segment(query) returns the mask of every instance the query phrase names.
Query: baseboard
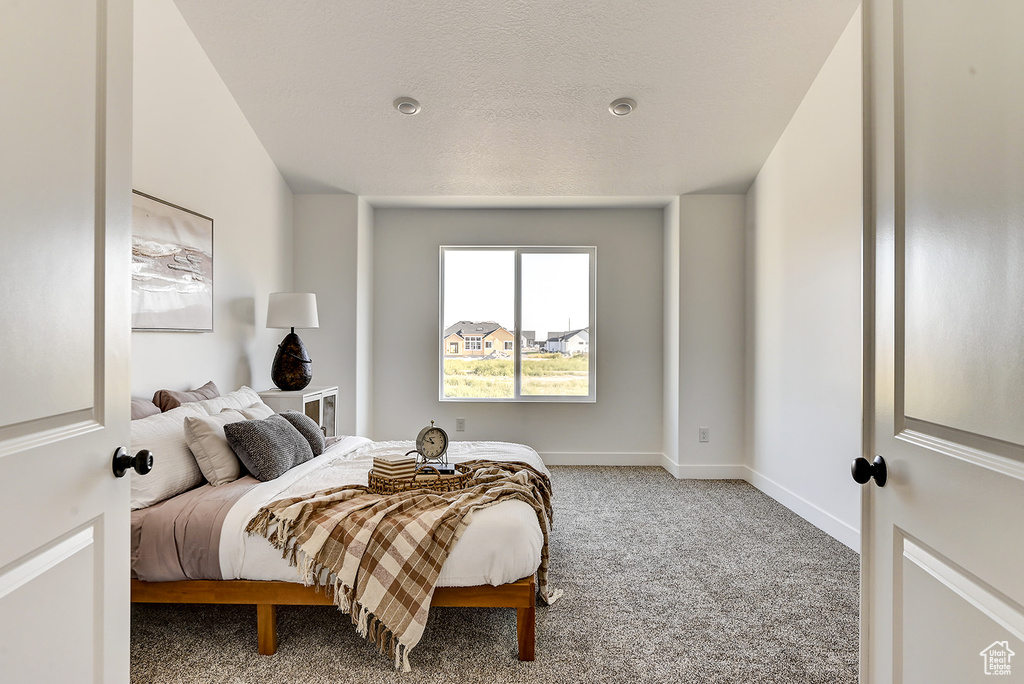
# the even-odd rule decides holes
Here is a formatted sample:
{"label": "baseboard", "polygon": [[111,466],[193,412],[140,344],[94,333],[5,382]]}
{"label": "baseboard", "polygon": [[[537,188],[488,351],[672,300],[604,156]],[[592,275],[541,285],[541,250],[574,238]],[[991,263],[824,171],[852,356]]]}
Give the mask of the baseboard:
{"label": "baseboard", "polygon": [[737,464],[680,464],[673,461],[666,455],[660,454],[660,465],[677,479],[736,479],[747,480],[747,470],[745,466]]}
{"label": "baseboard", "polygon": [[742,466],[746,472],[745,479],[752,485],[791,510],[798,515],[855,551],[859,553],[861,544],[860,534],[858,530],[774,481],[746,466]]}
{"label": "baseboard", "polygon": [[678,479],[747,479],[747,467],[740,465],[684,465],[673,462],[663,453],[628,452],[624,453],[610,452],[592,452],[588,453],[570,452],[543,452],[539,454],[546,465],[553,466],[566,465],[589,466],[660,466]]}
{"label": "baseboard", "polygon": [[607,466],[661,466],[663,457],[662,453],[650,453],[636,452],[632,453],[598,452],[581,453],[577,452],[540,452],[540,457],[546,465]]}

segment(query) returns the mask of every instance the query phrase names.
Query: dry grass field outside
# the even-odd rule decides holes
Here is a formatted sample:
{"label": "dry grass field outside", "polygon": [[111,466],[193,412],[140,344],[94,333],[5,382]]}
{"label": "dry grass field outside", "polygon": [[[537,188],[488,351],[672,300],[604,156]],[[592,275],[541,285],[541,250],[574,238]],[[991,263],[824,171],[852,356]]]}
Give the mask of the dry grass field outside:
{"label": "dry grass field outside", "polygon": [[[510,358],[479,358],[454,357],[444,359],[444,396],[448,398],[514,398],[514,360]],[[523,355],[522,365],[523,369],[522,394],[528,396],[587,396],[589,389],[589,354],[567,356],[557,353],[533,353]]]}

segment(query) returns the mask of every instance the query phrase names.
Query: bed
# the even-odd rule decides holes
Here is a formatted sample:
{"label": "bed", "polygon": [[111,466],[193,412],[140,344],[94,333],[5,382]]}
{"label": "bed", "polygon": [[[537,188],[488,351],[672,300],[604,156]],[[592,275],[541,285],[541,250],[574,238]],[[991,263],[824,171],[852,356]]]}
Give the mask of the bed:
{"label": "bed", "polygon": [[[188,417],[199,418],[257,407],[243,387],[240,395],[185,403],[159,415],[133,422],[133,450],[150,447],[166,478],[194,483],[171,497],[143,492],[146,478],[133,478],[131,601],[145,603],[251,604],[257,606],[257,645],[260,654],[271,655],[277,651],[276,605],[329,605],[334,602],[327,593],[302,584],[298,571],[263,536],[246,534],[247,523],[269,502],[346,485],[365,485],[374,455],[409,451],[411,442],[373,442],[360,436],[331,439],[322,453],[265,482],[239,471],[239,476],[223,483],[203,460],[204,446],[187,439],[184,455],[174,427]],[[463,607],[502,607],[516,610],[519,660],[534,660],[537,575],[546,536],[534,508],[520,500],[507,500],[476,511],[442,566],[429,605]],[[523,445],[494,442],[452,442],[449,459],[457,463],[475,459],[525,463],[546,476],[548,471],[534,450]],[[197,461],[204,479],[198,484],[177,472],[188,469],[188,455]],[[143,421],[162,423],[155,431]]]}

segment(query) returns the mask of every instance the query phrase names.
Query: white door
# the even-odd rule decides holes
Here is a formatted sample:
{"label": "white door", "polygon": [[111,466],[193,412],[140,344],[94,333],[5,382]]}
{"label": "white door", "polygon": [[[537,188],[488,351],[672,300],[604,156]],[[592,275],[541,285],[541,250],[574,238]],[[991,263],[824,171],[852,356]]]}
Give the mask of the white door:
{"label": "white door", "polygon": [[0,5],[0,441],[0,680],[12,683],[127,682],[129,634],[129,481],[112,476],[111,459],[114,448],[128,443],[131,138],[131,2],[123,0],[1,0]]}
{"label": "white door", "polygon": [[874,299],[870,298],[872,263],[868,258],[868,328],[874,320],[873,375],[868,371],[866,397],[875,397],[867,457],[881,454],[887,463],[888,483],[881,488],[869,482],[863,493],[862,682],[946,683],[1024,681],[1024,38],[1024,3],[1019,0],[873,0],[865,6],[867,76],[867,254],[874,256]]}

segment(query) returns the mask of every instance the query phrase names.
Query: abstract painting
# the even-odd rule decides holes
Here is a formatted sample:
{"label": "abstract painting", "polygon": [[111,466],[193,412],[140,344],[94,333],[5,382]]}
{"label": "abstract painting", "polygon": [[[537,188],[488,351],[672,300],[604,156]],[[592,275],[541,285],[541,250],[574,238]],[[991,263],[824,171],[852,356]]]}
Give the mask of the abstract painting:
{"label": "abstract painting", "polygon": [[133,190],[132,223],[132,329],[139,331],[180,331],[213,332],[213,219]]}

